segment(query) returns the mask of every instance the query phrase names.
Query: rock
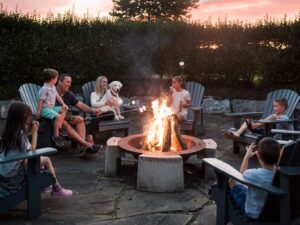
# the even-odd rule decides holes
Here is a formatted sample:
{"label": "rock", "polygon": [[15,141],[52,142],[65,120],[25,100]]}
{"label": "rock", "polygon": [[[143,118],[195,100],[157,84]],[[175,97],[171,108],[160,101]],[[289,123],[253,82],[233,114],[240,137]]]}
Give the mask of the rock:
{"label": "rock", "polygon": [[8,100],[0,101],[1,110],[0,114],[0,118],[6,119],[7,117],[8,112],[9,108],[10,105],[15,102],[21,102],[13,99],[12,100]]}
{"label": "rock", "polygon": [[231,102],[233,112],[262,112],[265,104],[265,101],[257,101],[249,100],[233,99]]}
{"label": "rock", "polygon": [[224,113],[231,112],[230,105],[230,101],[227,99],[221,100],[223,99],[218,99],[214,97],[210,96],[206,97],[204,97],[203,103],[202,105],[203,107],[203,111],[206,113]]}

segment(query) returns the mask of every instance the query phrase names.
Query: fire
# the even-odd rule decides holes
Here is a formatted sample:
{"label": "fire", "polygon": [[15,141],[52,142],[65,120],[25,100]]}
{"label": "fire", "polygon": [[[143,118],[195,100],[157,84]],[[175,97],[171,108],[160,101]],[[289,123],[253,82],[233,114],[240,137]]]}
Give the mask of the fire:
{"label": "fire", "polygon": [[176,116],[174,116],[174,112],[172,110],[167,104],[167,99],[162,99],[161,101],[157,100],[152,102],[153,118],[150,124],[149,128],[146,132],[146,136],[144,146],[145,149],[152,151],[180,151],[186,148],[184,141],[180,136],[177,126]]}

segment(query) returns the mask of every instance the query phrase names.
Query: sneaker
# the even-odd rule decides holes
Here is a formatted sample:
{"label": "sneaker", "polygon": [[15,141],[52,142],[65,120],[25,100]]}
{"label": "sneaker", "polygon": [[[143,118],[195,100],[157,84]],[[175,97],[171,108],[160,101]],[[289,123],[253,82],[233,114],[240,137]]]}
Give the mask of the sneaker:
{"label": "sneaker", "polygon": [[65,137],[69,136],[68,135],[65,129],[64,128],[60,128],[59,131],[60,136]]}
{"label": "sneaker", "polygon": [[87,147],[87,152],[91,154],[97,153],[102,147],[103,149],[103,145],[92,145],[91,147]]}
{"label": "sneaker", "polygon": [[55,187],[54,186],[52,193],[51,191],[51,196],[56,197],[69,197],[73,195],[73,194],[72,190],[69,190],[65,189],[59,185]]}
{"label": "sneaker", "polygon": [[91,148],[89,147],[82,147],[81,146],[80,151],[78,155],[79,158],[86,158],[87,157],[89,153],[88,152],[88,148]]}
{"label": "sneaker", "polygon": [[51,193],[53,189],[51,184],[50,186],[49,186],[44,189],[43,189],[42,193]]}
{"label": "sneaker", "polygon": [[55,137],[53,134],[52,138],[56,146],[60,147],[64,145],[63,141],[60,136]]}

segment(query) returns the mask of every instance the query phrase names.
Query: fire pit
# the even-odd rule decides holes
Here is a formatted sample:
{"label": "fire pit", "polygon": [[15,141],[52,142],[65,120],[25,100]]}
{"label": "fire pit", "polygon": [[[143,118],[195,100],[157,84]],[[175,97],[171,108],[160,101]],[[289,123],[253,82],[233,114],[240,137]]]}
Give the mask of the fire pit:
{"label": "fire pit", "polygon": [[133,155],[137,158],[139,155],[144,154],[166,155],[179,155],[185,160],[190,156],[198,153],[205,148],[205,142],[195,137],[190,136],[186,135],[182,135],[182,137],[185,141],[187,145],[187,149],[180,151],[165,151],[167,152],[145,150],[141,147],[143,147],[143,140],[146,136],[142,134],[137,134],[135,135],[131,135],[120,139],[118,143],[119,148],[124,151]]}

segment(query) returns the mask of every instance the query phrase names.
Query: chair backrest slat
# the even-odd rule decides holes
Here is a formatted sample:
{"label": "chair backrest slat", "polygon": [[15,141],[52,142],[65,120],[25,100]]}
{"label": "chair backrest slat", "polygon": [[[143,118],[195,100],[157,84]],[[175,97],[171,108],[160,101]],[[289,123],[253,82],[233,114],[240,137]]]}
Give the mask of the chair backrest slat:
{"label": "chair backrest slat", "polygon": [[41,86],[31,83],[25,83],[27,84],[23,84],[19,89],[19,93],[21,97],[22,101],[30,106],[34,114],[37,110],[38,96],[39,88],[40,90]]}
{"label": "chair backrest slat", "polygon": [[94,92],[95,84],[97,82],[93,81],[90,81],[86,83],[82,86],[82,90],[85,104],[89,105],[90,107],[91,105],[90,97],[92,92]]}
{"label": "chair backrest slat", "polygon": [[[203,101],[203,96],[205,89],[205,87],[199,83],[193,82],[186,82],[186,90],[189,91],[190,95],[191,95],[192,107],[194,107],[201,106],[201,105]],[[194,115],[192,110],[189,107],[188,109],[188,117],[187,115],[188,120],[193,120]]]}
{"label": "chair backrest slat", "polygon": [[300,98],[298,94],[292,90],[284,89],[280,89],[269,93],[267,96],[267,97],[262,117],[265,118],[271,114],[274,113],[273,107],[273,103],[275,99],[283,98],[287,99],[288,103],[288,106],[285,113],[286,113],[287,116],[292,117],[294,111],[298,102],[299,102]]}

